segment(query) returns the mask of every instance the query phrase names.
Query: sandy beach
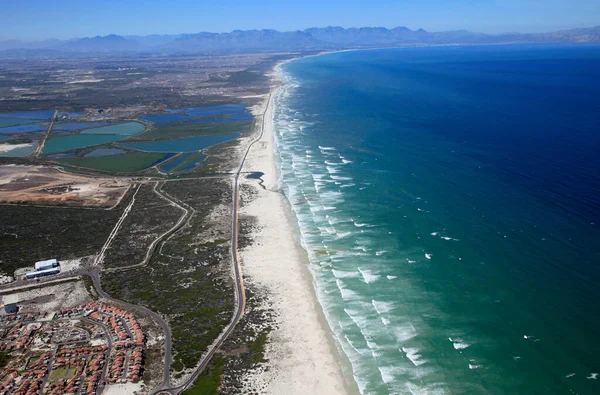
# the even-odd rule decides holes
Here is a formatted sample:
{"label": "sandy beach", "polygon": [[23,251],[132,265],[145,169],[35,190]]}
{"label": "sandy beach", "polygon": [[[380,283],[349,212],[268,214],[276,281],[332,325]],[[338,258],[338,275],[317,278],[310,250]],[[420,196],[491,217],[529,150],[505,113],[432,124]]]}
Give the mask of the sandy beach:
{"label": "sandy beach", "polygon": [[[294,232],[295,220],[284,195],[278,191],[278,173],[274,159],[272,118],[273,104],[272,99],[266,113],[265,131],[261,139],[250,149],[243,171],[263,171],[264,189],[259,185],[258,180],[243,179],[243,183],[256,189],[257,197],[241,209],[240,214],[255,217],[258,225],[253,244],[240,252],[246,282],[266,290],[270,305],[277,313],[277,328],[270,333],[265,355],[268,363],[247,376],[248,390],[258,390],[262,393],[277,394],[340,394],[353,393],[351,384],[344,378],[340,358],[316,297],[308,267],[308,257]],[[261,108],[256,109],[256,115],[262,114],[267,100]]]}

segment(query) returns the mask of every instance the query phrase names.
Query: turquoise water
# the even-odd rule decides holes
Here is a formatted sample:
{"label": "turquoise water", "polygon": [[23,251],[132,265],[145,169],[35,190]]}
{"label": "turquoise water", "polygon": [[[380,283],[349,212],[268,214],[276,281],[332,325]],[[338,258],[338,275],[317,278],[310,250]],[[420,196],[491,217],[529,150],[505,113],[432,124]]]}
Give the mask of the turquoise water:
{"label": "turquoise water", "polygon": [[121,135],[128,136],[133,135],[139,133],[144,130],[145,126],[141,123],[137,122],[130,122],[126,123],[118,124],[108,126],[98,127],[84,130],[79,134],[91,134],[98,135],[102,134],[107,135]]}
{"label": "turquoise water", "polygon": [[193,169],[199,164],[203,162],[206,158],[206,156],[201,156],[201,157],[195,160],[191,161],[187,164],[177,169],[177,173],[185,172]]}
{"label": "turquoise water", "polygon": [[82,113],[72,112],[67,112],[63,113],[58,113],[57,116],[58,118],[67,117],[73,118],[77,118],[83,115]]}
{"label": "turquoise water", "polygon": [[113,148],[98,148],[84,155],[85,157],[106,156],[117,155],[126,153],[126,151],[124,150]]}
{"label": "turquoise water", "polygon": [[123,139],[126,136],[120,135],[104,135],[100,134],[96,135],[86,135],[80,134],[78,135],[71,135],[62,137],[58,137],[47,140],[42,150],[43,153],[52,153],[82,148],[109,143]]}
{"label": "turquoise water", "polygon": [[238,133],[231,133],[227,134],[212,135],[166,140],[162,140],[143,142],[120,143],[120,145],[124,147],[143,151],[160,152],[186,152],[197,151],[213,145],[229,141],[237,138],[241,135]]}
{"label": "turquoise water", "polygon": [[0,134],[0,141],[2,141],[6,140],[10,138],[10,136],[1,136]]}
{"label": "turquoise water", "polygon": [[32,123],[39,122],[39,120],[30,119],[10,118],[0,118],[0,127],[4,127],[20,125]]}
{"label": "turquoise water", "polygon": [[[53,126],[52,132],[59,131],[68,131],[79,130],[104,126],[110,125],[110,123],[104,122],[81,123],[65,122],[56,122]],[[119,133],[114,133],[117,134]]]}
{"label": "turquoise water", "polygon": [[362,394],[434,393],[439,394],[598,394],[600,309],[600,133],[600,46],[493,46],[398,49],[348,52],[301,59],[281,67],[286,84],[275,98],[274,125],[282,188],[298,221],[302,245],[307,249],[319,299],[338,345],[351,363],[348,367]]}
{"label": "turquoise water", "polygon": [[[194,153],[182,154],[171,160],[165,163],[160,166],[160,170],[166,172],[170,172],[180,166],[193,156],[197,154],[193,152]],[[177,168],[177,172],[187,171],[192,169],[198,164],[202,162],[205,158],[205,156],[201,156],[201,157],[197,159],[192,161],[186,165],[178,169]]]}
{"label": "turquoise water", "polygon": [[0,157],[23,157],[28,155],[32,153],[33,151],[33,145],[29,145],[31,146],[21,147],[15,148],[8,151],[0,151]]}

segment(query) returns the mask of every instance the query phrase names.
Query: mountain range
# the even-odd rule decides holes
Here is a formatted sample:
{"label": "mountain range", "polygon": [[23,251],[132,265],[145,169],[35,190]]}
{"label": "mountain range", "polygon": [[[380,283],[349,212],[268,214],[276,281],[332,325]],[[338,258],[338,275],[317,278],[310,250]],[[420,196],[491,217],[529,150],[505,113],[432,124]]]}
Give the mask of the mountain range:
{"label": "mountain range", "polygon": [[414,45],[529,43],[600,43],[600,26],[589,28],[582,28],[546,33],[525,34],[515,33],[493,34],[476,33],[464,30],[437,32],[429,32],[422,29],[412,30],[405,27],[398,27],[391,29],[379,27],[344,28],[331,26],[323,28],[311,28],[300,31],[282,32],[268,29],[258,30],[236,30],[229,33],[214,33],[202,32],[194,34],[131,36],[113,35],[80,38],[62,41],[55,39],[33,42],[27,42],[15,40],[0,41],[0,56],[54,56],[74,54],[84,55],[116,53],[183,53],[216,52],[323,50]]}

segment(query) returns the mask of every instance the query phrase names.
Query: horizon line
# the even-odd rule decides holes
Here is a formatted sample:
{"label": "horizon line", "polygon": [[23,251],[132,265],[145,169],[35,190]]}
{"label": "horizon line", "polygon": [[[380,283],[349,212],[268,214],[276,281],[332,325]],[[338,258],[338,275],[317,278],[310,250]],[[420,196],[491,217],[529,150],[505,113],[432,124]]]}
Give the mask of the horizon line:
{"label": "horizon line", "polygon": [[11,41],[15,41],[27,43],[31,43],[49,41],[55,40],[60,41],[69,41],[90,38],[103,38],[111,36],[124,37],[122,38],[133,37],[164,36],[178,36],[193,35],[202,33],[217,34],[230,34],[236,32],[263,31],[272,31],[284,33],[291,32],[304,32],[310,29],[340,28],[345,30],[354,29],[381,29],[392,30],[400,28],[404,28],[414,32],[423,31],[430,33],[442,33],[462,31],[491,36],[499,36],[509,34],[546,34],[566,31],[580,29],[587,29],[600,28],[600,25],[582,27],[578,27],[548,31],[544,31],[528,33],[523,33],[516,31],[509,31],[498,33],[484,33],[477,31],[473,31],[466,29],[438,30],[440,31],[426,30],[422,28],[412,29],[405,26],[397,26],[390,28],[382,26],[354,26],[348,27],[329,25],[324,27],[313,26],[302,29],[288,30],[280,30],[268,28],[256,29],[236,29],[229,31],[217,32],[201,31],[190,33],[159,33],[137,34],[126,34],[110,33],[105,35],[85,36],[81,36],[64,39],[58,39],[54,37],[35,39],[0,38],[0,42]]}

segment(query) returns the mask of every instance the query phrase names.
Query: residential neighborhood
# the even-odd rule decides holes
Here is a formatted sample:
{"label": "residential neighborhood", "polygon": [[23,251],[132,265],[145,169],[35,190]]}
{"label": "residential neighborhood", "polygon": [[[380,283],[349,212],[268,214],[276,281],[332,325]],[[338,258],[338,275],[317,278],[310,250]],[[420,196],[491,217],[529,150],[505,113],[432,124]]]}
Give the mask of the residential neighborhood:
{"label": "residential neighborhood", "polygon": [[146,338],[136,317],[131,313],[112,305],[95,302],[89,302],[72,308],[60,309],[54,312],[22,313],[16,312],[0,315],[0,353],[3,366],[0,370],[0,394],[94,394],[101,393],[106,385],[140,381],[144,368],[144,353]]}

